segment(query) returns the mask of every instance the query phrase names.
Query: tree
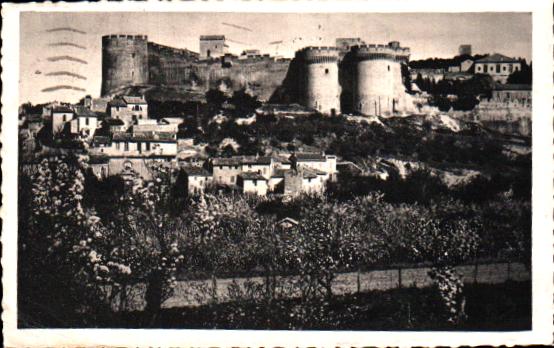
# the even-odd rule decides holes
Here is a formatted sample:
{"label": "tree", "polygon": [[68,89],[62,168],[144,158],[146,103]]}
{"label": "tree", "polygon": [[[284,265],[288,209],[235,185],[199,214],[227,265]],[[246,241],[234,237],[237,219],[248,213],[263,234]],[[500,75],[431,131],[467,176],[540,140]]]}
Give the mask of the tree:
{"label": "tree", "polygon": [[434,281],[445,306],[447,320],[451,323],[459,323],[465,319],[465,298],[463,292],[463,284],[454,267],[474,254],[478,246],[481,227],[481,222],[474,218],[460,215],[460,210],[455,202],[442,202],[428,210],[416,209],[403,227],[408,232],[401,236],[404,252],[414,260],[420,262],[425,261],[433,264],[429,275]]}
{"label": "tree", "polygon": [[513,72],[508,76],[507,83],[512,84],[532,84],[532,64],[528,65],[526,61],[522,59],[521,64],[521,70],[518,70]]}
{"label": "tree", "polygon": [[[93,272],[88,261],[93,250],[91,246],[96,243],[96,237],[102,234],[102,227],[93,211],[85,211],[82,204],[84,187],[83,161],[73,156],[44,158],[39,164],[36,173],[31,176],[30,187],[20,187],[20,194],[30,189],[31,199],[22,201],[28,205],[19,209],[28,209],[28,219],[20,219],[19,238],[19,294],[20,308],[23,314],[40,316],[31,318],[35,320],[49,320],[44,325],[62,326],[73,325],[62,322],[51,322],[52,318],[56,320],[75,320],[77,311],[83,311],[89,314],[81,320],[86,323],[90,320],[94,322],[97,316],[106,310],[102,289],[95,285]],[[41,313],[48,313],[49,318],[41,318]]]}

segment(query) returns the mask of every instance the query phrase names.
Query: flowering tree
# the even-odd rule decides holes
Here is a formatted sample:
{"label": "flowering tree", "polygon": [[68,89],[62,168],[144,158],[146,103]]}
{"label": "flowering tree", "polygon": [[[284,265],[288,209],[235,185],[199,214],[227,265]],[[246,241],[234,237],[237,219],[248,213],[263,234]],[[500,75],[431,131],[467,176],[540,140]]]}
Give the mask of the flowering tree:
{"label": "flowering tree", "polygon": [[[161,165],[152,165],[151,170],[154,179],[147,182],[136,176],[129,181],[127,191],[121,199],[115,218],[106,225],[110,232],[109,254],[115,264],[128,264],[126,278],[119,277],[114,285],[118,288],[125,284],[132,285],[138,283],[144,283],[146,287],[145,299],[146,303],[146,311],[151,321],[148,325],[153,325],[164,301],[171,296],[174,290],[178,268],[183,262],[184,258],[179,248],[178,237],[183,229],[184,223],[182,217],[172,215],[171,169]],[[125,296],[125,286],[120,291],[121,297]]]}
{"label": "flowering tree", "polygon": [[463,294],[463,282],[454,267],[473,255],[479,244],[479,234],[482,224],[476,219],[459,216],[459,212],[448,210],[453,205],[446,202],[445,206],[437,210],[420,208],[416,210],[411,218],[403,225],[404,231],[404,236],[398,236],[404,240],[403,244],[405,252],[417,261],[426,261],[432,263],[432,268],[429,274],[436,284],[446,309],[448,322],[457,323],[466,318],[465,309],[465,298]]}
{"label": "flowering tree", "polygon": [[[94,254],[93,246],[95,237],[102,229],[93,211],[85,212],[82,205],[83,193],[83,160],[72,156],[60,156],[43,159],[38,165],[36,172],[30,177],[30,198],[23,209],[28,209],[29,213],[28,219],[20,219],[19,234],[19,267],[21,298],[30,297],[36,303],[49,303],[48,312],[57,313],[59,318],[64,318],[75,311],[101,309],[103,301],[98,301],[99,289],[88,281],[93,277],[87,260],[89,252]],[[25,191],[25,187],[20,187],[20,191]]]}

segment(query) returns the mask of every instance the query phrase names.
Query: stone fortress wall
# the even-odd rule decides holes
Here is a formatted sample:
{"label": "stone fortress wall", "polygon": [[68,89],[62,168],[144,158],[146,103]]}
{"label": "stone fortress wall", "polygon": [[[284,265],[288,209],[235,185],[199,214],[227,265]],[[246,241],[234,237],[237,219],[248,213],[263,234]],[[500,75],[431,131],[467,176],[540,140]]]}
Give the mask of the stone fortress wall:
{"label": "stone fortress wall", "polygon": [[325,114],[336,114],[340,113],[340,97],[341,89],[339,83],[338,65],[339,53],[337,47],[305,47],[302,51],[305,72],[304,73],[304,105]]}
{"label": "stone fortress wall", "polygon": [[[108,95],[119,88],[132,85],[173,86],[202,93],[213,88],[222,88],[230,90],[247,89],[262,101],[281,102],[297,102],[326,114],[346,112],[357,112],[367,115],[379,115],[410,110],[412,106],[402,83],[401,65],[409,60],[410,50],[399,46],[399,42],[392,42],[387,45],[355,45],[346,53],[335,47],[307,47],[297,52],[294,59],[275,58],[268,55],[236,56],[229,54],[219,57],[203,57],[198,53],[185,49],[178,49],[149,42],[145,35],[107,35],[102,38],[102,95]],[[351,61],[343,65],[342,59]],[[349,103],[350,109],[344,106]],[[349,70],[346,74],[341,70]],[[345,95],[348,102],[344,103]]]}
{"label": "stone fortress wall", "polygon": [[148,44],[146,35],[108,35],[102,37],[102,79],[101,94],[104,95],[110,91],[121,86],[146,84],[149,80]]}
{"label": "stone fortress wall", "polygon": [[353,102],[354,110],[365,115],[379,115],[396,111],[405,111],[410,105],[402,80],[401,69],[401,64],[408,62],[410,53],[409,49],[399,47],[398,42],[392,42],[387,45],[364,45],[353,48],[354,59],[356,67],[353,90]]}

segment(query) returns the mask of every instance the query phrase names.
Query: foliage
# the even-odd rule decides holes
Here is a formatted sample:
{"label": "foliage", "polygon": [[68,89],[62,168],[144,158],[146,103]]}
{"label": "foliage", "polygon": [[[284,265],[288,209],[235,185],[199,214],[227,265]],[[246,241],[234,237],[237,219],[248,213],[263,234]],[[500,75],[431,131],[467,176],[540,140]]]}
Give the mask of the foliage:
{"label": "foliage", "polygon": [[513,72],[508,76],[507,83],[512,84],[532,84],[532,64],[527,64],[526,60],[522,60],[521,63],[521,69]]}

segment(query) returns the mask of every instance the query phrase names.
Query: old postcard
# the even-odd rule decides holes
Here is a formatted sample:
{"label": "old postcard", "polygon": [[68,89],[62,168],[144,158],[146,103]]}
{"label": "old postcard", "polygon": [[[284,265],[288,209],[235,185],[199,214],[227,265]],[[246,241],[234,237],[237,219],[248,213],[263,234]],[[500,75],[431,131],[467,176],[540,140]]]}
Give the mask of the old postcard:
{"label": "old postcard", "polygon": [[451,5],[436,1],[222,1],[202,2],[145,2],[3,5],[2,10],[2,211],[3,322],[6,347],[75,346],[268,346],[429,346],[547,344],[552,342],[553,308],[553,5],[547,1],[472,1]]}

